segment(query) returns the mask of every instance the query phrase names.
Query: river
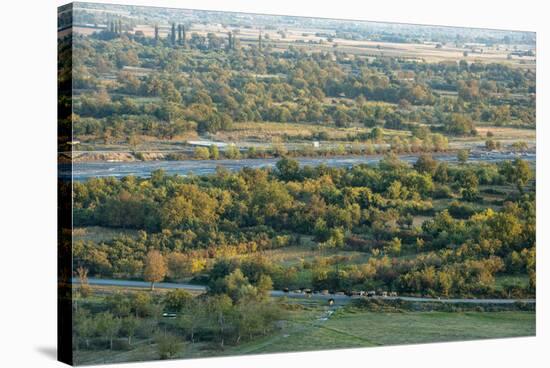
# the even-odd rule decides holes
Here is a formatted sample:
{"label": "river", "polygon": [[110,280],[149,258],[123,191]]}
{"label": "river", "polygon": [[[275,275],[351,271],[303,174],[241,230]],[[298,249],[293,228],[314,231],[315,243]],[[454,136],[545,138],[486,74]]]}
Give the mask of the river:
{"label": "river", "polygon": [[[267,159],[213,160],[161,161],[113,162],[81,162],[73,163],[72,170],[73,180],[81,181],[96,177],[122,177],[132,175],[138,177],[149,177],[153,171],[162,169],[169,175],[187,175],[191,174],[202,175],[214,173],[217,167],[222,167],[232,171],[237,171],[245,167],[259,168],[266,167],[274,167],[279,158],[268,158]],[[374,156],[344,156],[322,157],[307,157],[295,158],[302,165],[316,166],[322,164],[332,167],[349,167],[359,164],[371,164],[379,162],[384,156],[378,155]],[[535,162],[535,153],[522,153],[473,151],[470,155],[469,162],[496,162],[513,159],[518,157],[531,162]],[[457,162],[456,153],[433,154],[434,159],[447,162]],[[69,179],[71,174],[70,164],[59,164],[59,176],[64,179]],[[399,156],[401,160],[411,163],[416,161],[420,154],[407,154]]]}

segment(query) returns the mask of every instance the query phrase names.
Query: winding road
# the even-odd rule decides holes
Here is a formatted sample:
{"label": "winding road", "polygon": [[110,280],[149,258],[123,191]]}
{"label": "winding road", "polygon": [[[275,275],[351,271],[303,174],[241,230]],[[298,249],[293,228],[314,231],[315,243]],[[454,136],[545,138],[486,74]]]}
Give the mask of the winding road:
{"label": "winding road", "polygon": [[[475,298],[471,299],[459,298],[455,299],[449,298],[429,298],[421,297],[393,296],[383,297],[377,296],[376,298],[381,298],[389,300],[393,300],[398,299],[413,302],[430,302],[451,303],[458,304],[462,303],[483,304],[502,304],[525,303],[536,303],[536,299],[479,299]],[[306,298],[316,300],[327,300],[332,299],[338,304],[344,304],[354,299],[363,298],[360,296],[348,296],[341,294],[308,294],[296,292],[286,292],[279,290],[271,290],[271,297]],[[150,288],[150,283],[142,281],[108,279],[88,278],[89,285],[143,288]],[[174,283],[163,282],[159,283],[155,283],[155,288],[166,289],[183,289],[202,292],[206,291],[206,286],[183,283]],[[79,284],[79,280],[73,277],[72,284]]]}

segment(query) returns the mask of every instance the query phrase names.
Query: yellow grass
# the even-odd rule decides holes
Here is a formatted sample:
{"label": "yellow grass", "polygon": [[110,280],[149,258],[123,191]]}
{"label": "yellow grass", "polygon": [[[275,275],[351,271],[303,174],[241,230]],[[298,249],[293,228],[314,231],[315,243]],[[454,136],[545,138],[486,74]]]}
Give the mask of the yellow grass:
{"label": "yellow grass", "polygon": [[[312,123],[289,123],[267,122],[245,122],[243,123],[235,123],[230,131],[220,131],[213,136],[214,139],[224,141],[233,141],[260,140],[270,142],[272,138],[291,137],[311,137],[314,133],[326,132],[330,139],[336,139],[346,141],[349,135],[353,135],[370,132],[371,128],[360,126],[354,126],[346,128],[341,128],[333,126],[310,124]],[[397,135],[404,136],[411,134],[408,132],[383,129],[386,135]]]}
{"label": "yellow grass", "polygon": [[536,131],[533,129],[520,129],[509,127],[503,127],[481,126],[477,126],[476,129],[481,137],[485,137],[488,131],[492,132],[494,136],[491,138],[502,139],[524,139],[526,140],[531,139],[535,139],[536,135]]}

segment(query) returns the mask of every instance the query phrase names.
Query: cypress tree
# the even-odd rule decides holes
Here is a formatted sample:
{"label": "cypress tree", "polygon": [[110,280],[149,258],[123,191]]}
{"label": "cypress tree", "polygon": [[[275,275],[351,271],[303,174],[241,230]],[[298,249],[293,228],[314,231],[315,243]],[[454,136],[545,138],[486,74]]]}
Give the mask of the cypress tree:
{"label": "cypress tree", "polygon": [[182,45],[185,46],[186,42],[186,34],[185,27],[186,26],[182,25]]}
{"label": "cypress tree", "polygon": [[176,41],[176,28],[175,23],[172,23],[171,34],[171,41],[172,45],[175,45]]}

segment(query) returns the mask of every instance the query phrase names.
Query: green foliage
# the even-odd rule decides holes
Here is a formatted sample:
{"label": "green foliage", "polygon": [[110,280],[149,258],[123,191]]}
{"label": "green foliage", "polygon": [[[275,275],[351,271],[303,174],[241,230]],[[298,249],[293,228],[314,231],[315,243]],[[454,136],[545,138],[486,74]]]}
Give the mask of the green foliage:
{"label": "green foliage", "polygon": [[166,309],[173,312],[177,312],[187,308],[190,303],[192,303],[192,298],[191,294],[184,290],[178,289],[169,292],[165,295],[164,300],[164,304]]}
{"label": "green foliage", "polygon": [[395,237],[387,243],[384,247],[384,252],[390,255],[395,256],[400,255],[402,246],[401,239]]}
{"label": "green foliage", "polygon": [[99,335],[105,338],[109,341],[109,346],[112,351],[113,347],[113,340],[120,328],[120,319],[116,318],[109,312],[103,312],[94,317],[94,321],[96,330]]}
{"label": "green foliage", "polygon": [[523,160],[518,158],[512,162],[508,161],[503,162],[500,168],[500,173],[504,176],[507,181],[516,185],[521,194],[523,193],[523,189],[526,184],[532,179],[533,175],[532,171],[527,162]]}
{"label": "green foliage", "polygon": [[219,150],[217,146],[215,145],[211,145],[209,148],[209,155],[211,159],[215,160],[219,159]]}
{"label": "green foliage", "polygon": [[[275,287],[333,287],[361,289],[382,286],[414,293],[429,290],[433,293],[485,295],[498,293],[494,286],[494,273],[475,280],[459,267],[478,267],[470,261],[483,262],[494,256],[504,261],[504,272],[532,273],[533,268],[519,266],[517,253],[534,248],[535,236],[534,192],[528,190],[521,196],[500,191],[493,194],[502,197],[504,205],[498,211],[489,209],[480,202],[479,185],[502,184],[515,178],[510,173],[523,171],[521,163],[449,165],[437,162],[435,168],[429,156],[418,161],[414,168],[390,154],[377,165],[362,165],[349,168],[301,167],[291,158],[282,158],[275,169],[246,169],[233,173],[221,170],[214,174],[198,177],[167,176],[160,172],[154,172],[151,178],[95,179],[75,184],[75,221],[79,224],[101,225],[96,220],[104,207],[133,195],[148,203],[162,221],[154,226],[144,225],[133,236],[125,235],[97,243],[82,240],[74,243],[75,262],[89,270],[90,274],[114,277],[145,277],[148,253],[156,249],[163,258],[162,276],[177,280],[189,277],[208,278],[212,294],[228,294],[233,304],[243,300],[263,300],[270,282]],[[264,252],[303,244],[306,237],[310,248],[322,255],[342,249],[359,251],[376,258],[382,254],[397,259],[392,267],[385,259],[362,264],[344,264],[336,271],[334,265],[312,265],[300,260],[297,264],[276,264],[259,255]],[[127,301],[114,296],[109,298],[113,314],[119,317],[153,315],[155,311],[143,296]],[[120,214],[120,221],[128,220],[132,225],[133,207]],[[431,257],[427,267],[412,268],[416,263],[425,264],[424,256]],[[421,226],[414,226],[417,216],[426,217]],[[178,309],[186,307],[176,301],[167,303]],[[473,283],[471,288],[461,286],[465,279]],[[409,263],[399,260],[403,256],[413,256]],[[414,254],[415,249],[429,254]],[[431,279],[419,283],[418,278]]]}
{"label": "green foliage", "polygon": [[[195,33],[187,39],[179,32],[171,32],[170,41],[103,32],[87,37],[78,37],[74,43],[75,72],[74,87],[82,91],[74,106],[74,112],[79,118],[74,125],[75,137],[90,137],[93,142],[111,142],[127,137],[150,136],[169,140],[190,131],[213,133],[231,129],[235,122],[304,122],[345,127],[357,122],[373,128],[370,138],[375,142],[382,142],[383,134],[381,128],[412,130],[415,137],[425,141],[432,130],[461,136],[475,134],[474,121],[481,120],[500,125],[518,125],[535,126],[534,98],[509,98],[503,103],[494,97],[497,92],[503,95],[524,94],[535,89],[535,73],[528,69],[499,64],[474,63],[472,67],[451,66],[446,63],[413,63],[394,57],[389,63],[376,61],[366,66],[361,59],[345,60],[319,50],[304,54],[290,46],[283,57],[279,50],[263,47],[261,54],[252,48],[228,47],[233,43],[211,33],[204,37]],[[434,90],[457,91],[459,99],[454,103]],[[124,69],[129,66],[141,67],[149,72],[139,77]],[[396,72],[418,75],[411,81],[393,77]],[[103,84],[100,75],[116,75],[115,83]],[[277,75],[283,78],[250,78],[251,75]],[[126,142],[134,151],[138,142]],[[209,68],[202,67],[206,54]],[[349,98],[344,104],[340,99],[342,94]],[[175,33],[179,35],[177,42],[172,40]],[[411,104],[418,107],[430,107],[422,109],[411,108]],[[182,78],[183,70],[190,78]],[[334,100],[326,104],[326,97]]]}
{"label": "green foliage", "polygon": [[170,359],[176,356],[177,353],[181,350],[180,343],[177,337],[173,335],[167,334],[160,334],[156,336],[155,341],[158,355],[160,359]]}
{"label": "green foliage", "polygon": [[466,163],[469,158],[470,152],[470,151],[466,149],[463,149],[458,151],[457,156],[458,161],[462,164]]}
{"label": "green foliage", "polygon": [[208,148],[204,147],[196,147],[194,153],[194,157],[199,160],[208,160],[210,157],[210,152]]}
{"label": "green foliage", "polygon": [[435,174],[438,167],[438,164],[436,160],[434,160],[432,156],[424,154],[420,156],[414,165],[414,167],[418,172],[430,174],[432,176]]}

